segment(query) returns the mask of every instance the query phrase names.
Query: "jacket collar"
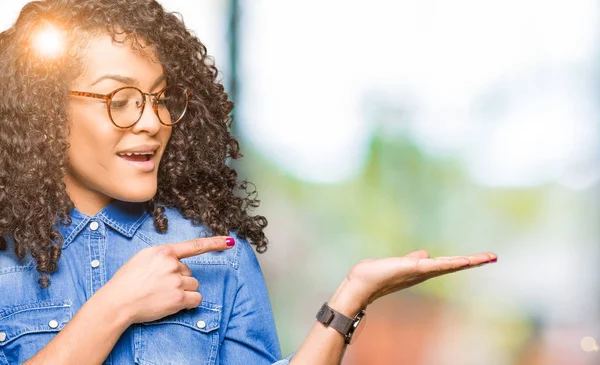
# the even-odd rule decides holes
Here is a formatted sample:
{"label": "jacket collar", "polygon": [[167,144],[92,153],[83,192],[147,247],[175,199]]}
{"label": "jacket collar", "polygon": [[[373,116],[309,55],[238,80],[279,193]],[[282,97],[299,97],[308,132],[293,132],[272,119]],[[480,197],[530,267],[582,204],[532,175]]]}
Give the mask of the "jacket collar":
{"label": "jacket collar", "polygon": [[58,225],[59,231],[64,239],[63,249],[68,246],[90,221],[94,220],[101,221],[113,229],[126,237],[131,238],[149,215],[146,211],[146,203],[134,203],[114,200],[93,216],[85,214],[75,208],[69,213],[71,220],[71,224],[67,226],[59,222]]}

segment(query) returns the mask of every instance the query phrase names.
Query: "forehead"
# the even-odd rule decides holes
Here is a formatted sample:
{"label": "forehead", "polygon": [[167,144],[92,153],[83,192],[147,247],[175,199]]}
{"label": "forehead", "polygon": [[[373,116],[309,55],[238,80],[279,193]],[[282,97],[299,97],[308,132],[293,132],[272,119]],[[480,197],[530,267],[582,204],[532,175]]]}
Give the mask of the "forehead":
{"label": "forehead", "polygon": [[[143,51],[132,48],[132,40],[127,40],[122,43],[115,42],[110,35],[104,34],[94,36],[90,39],[81,59],[82,73],[73,83],[77,85],[91,85],[94,81],[103,76],[108,74],[125,76],[138,80],[141,86],[147,85],[153,83],[157,78],[163,74],[163,67],[157,60],[154,50],[150,47],[143,48]],[[140,41],[141,46],[146,44]]]}

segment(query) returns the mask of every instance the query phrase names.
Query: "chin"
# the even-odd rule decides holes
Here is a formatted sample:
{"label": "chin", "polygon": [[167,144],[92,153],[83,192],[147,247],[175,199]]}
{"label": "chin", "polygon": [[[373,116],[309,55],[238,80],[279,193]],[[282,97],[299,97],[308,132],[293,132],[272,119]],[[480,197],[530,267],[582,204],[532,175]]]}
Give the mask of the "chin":
{"label": "chin", "polygon": [[119,200],[129,202],[145,202],[153,198],[157,191],[156,187],[146,188],[134,187],[114,197]]}

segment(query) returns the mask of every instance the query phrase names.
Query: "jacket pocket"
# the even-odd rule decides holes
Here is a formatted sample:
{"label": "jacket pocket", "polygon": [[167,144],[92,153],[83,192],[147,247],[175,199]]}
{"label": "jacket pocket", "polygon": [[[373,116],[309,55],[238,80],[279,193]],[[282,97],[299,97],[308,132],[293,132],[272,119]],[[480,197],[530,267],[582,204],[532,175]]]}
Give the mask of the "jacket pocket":
{"label": "jacket pocket", "polygon": [[221,306],[213,303],[203,301],[199,307],[187,310],[183,310],[174,314],[155,321],[138,324],[135,330],[135,337],[136,363],[144,365],[171,364],[183,365],[190,364],[205,364],[210,365],[214,364],[217,356],[221,315]]}
{"label": "jacket pocket", "polygon": [[64,301],[48,300],[20,305],[4,309],[0,311],[0,347],[9,364],[21,364],[37,353],[53,339],[56,335],[68,322],[72,317],[72,313],[71,300]]}

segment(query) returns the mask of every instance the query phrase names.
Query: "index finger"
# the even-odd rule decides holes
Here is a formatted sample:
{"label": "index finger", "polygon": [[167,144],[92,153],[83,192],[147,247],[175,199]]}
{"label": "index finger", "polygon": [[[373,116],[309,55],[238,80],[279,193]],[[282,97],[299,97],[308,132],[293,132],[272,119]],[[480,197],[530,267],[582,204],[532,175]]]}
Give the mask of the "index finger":
{"label": "index finger", "polygon": [[469,256],[436,257],[433,261],[432,266],[433,266],[431,271],[435,273],[434,276],[438,276],[451,273],[462,270],[475,268],[487,263],[498,261],[498,255],[492,252],[482,252],[477,254]]}
{"label": "index finger", "polygon": [[464,256],[438,257],[434,259],[423,259],[418,262],[418,267],[421,272],[428,273],[433,273],[435,277],[460,270],[477,267],[484,263],[497,262],[497,254],[490,252],[483,252],[474,255]]}
{"label": "index finger", "polygon": [[470,266],[476,266],[484,263],[497,262],[498,257],[495,253],[491,252],[483,252],[468,256],[443,256],[433,258],[439,260],[448,260],[462,258],[467,258],[470,262]]}
{"label": "index finger", "polygon": [[186,241],[161,245],[161,248],[167,250],[179,259],[185,258],[198,255],[212,251],[220,251],[228,249],[234,246],[235,242],[233,238],[225,236],[214,236],[216,237],[202,238],[198,238]]}

